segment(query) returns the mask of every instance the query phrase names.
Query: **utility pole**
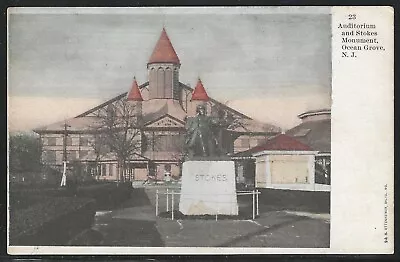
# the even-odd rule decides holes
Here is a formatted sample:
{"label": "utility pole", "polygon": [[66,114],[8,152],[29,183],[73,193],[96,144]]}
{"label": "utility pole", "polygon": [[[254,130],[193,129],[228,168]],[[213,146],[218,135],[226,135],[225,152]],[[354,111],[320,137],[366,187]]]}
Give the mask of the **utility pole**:
{"label": "utility pole", "polygon": [[65,121],[64,125],[64,129],[63,142],[63,161],[66,162],[67,162],[67,140],[68,132],[67,128],[70,127]]}
{"label": "utility pole", "polygon": [[64,125],[63,140],[63,173],[60,187],[65,186],[66,186],[66,172],[67,154],[67,140],[68,132],[67,128],[70,127],[65,121]]}

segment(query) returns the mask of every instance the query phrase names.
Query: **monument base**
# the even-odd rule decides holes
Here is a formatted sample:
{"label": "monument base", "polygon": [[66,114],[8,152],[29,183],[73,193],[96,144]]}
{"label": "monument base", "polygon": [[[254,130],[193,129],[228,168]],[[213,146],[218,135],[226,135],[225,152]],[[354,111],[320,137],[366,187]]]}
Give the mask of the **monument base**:
{"label": "monument base", "polygon": [[238,215],[238,208],[236,192],[235,174],[234,161],[187,161],[183,163],[182,172],[182,182],[179,209],[180,212],[185,215]]}

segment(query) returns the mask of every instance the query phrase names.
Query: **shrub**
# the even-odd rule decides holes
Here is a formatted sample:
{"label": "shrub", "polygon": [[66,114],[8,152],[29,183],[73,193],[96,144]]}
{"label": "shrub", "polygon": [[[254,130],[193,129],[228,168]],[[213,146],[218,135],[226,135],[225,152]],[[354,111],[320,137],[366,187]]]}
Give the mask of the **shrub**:
{"label": "shrub", "polygon": [[24,209],[16,210],[10,210],[10,219],[9,236],[11,245],[65,245],[74,235],[91,226],[93,221],[95,212],[94,205],[94,201],[90,199],[62,197],[48,199]]}
{"label": "shrub", "polygon": [[123,202],[129,199],[131,194],[132,190],[130,183],[119,183],[121,184],[113,183],[106,183],[94,185],[78,188],[77,196],[82,197],[92,198],[96,200],[96,209],[112,209],[117,207]]}

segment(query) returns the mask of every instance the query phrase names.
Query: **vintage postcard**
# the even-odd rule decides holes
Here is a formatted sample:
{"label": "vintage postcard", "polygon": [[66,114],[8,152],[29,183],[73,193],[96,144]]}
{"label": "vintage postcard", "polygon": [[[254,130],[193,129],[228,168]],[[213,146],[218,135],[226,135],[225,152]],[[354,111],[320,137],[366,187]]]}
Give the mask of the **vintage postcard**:
{"label": "vintage postcard", "polygon": [[392,7],[291,7],[162,8],[8,8],[8,15],[8,211],[8,254],[236,254],[301,253],[334,254],[357,253],[392,253],[394,246],[394,164],[393,153],[394,13]]}

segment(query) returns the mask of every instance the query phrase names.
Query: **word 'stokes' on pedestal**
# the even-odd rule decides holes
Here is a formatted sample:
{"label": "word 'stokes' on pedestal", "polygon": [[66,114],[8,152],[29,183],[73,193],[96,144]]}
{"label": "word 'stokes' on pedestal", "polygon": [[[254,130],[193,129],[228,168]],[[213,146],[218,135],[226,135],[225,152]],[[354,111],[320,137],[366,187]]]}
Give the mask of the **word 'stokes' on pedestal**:
{"label": "word 'stokes' on pedestal", "polygon": [[238,208],[236,191],[234,162],[229,160],[212,160],[204,161],[191,160],[183,163],[181,193],[179,207],[179,211],[185,215],[238,215]]}

